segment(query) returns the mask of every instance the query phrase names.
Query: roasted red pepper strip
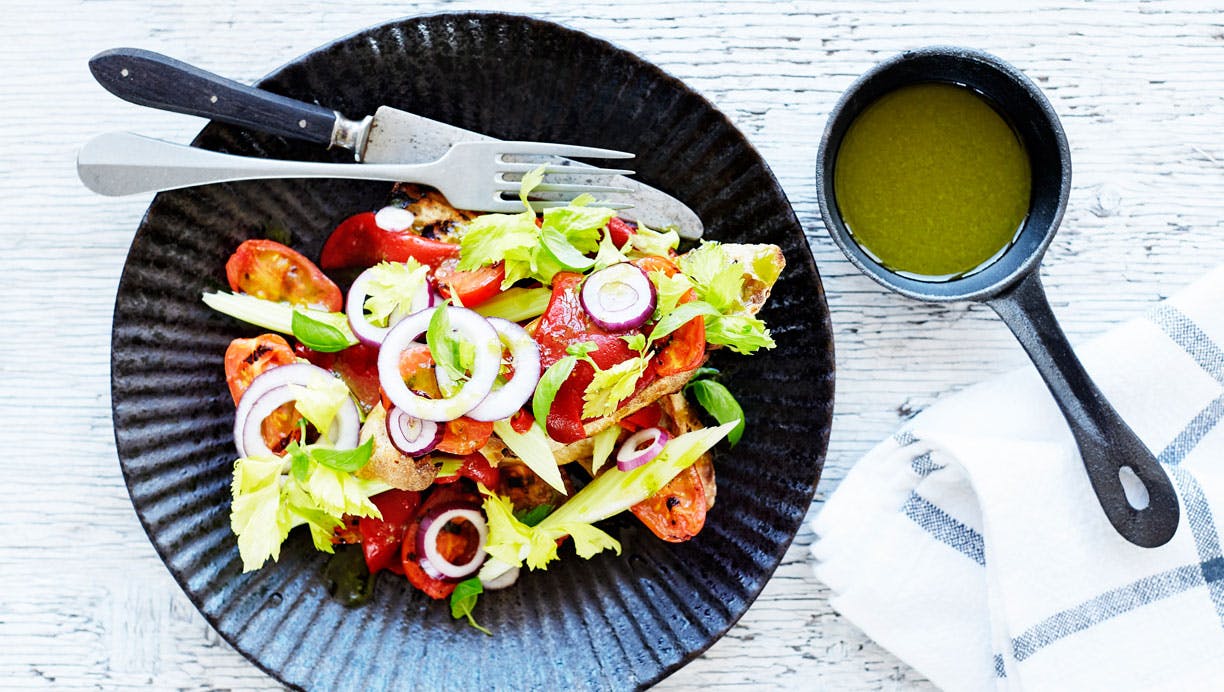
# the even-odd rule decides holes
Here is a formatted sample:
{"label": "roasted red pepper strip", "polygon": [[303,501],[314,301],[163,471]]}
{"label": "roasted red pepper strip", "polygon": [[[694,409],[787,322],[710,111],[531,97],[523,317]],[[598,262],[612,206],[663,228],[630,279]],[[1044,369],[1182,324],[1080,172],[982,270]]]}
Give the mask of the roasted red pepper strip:
{"label": "roasted red pepper strip", "polygon": [[636,226],[629,222],[618,217],[613,217],[609,222],[607,226],[609,234],[614,245],[618,248],[623,248],[624,246],[637,231]]}
{"label": "roasted red pepper strip", "polygon": [[372,575],[386,568],[398,573],[402,571],[400,556],[403,538],[408,525],[412,522],[416,511],[420,504],[420,493],[396,489],[391,489],[375,496],[370,499],[380,511],[382,519],[363,517],[359,520],[359,528],[362,538],[362,547],[366,563]]}
{"label": "roasted red pepper strip", "polygon": [[375,212],[364,212],[348,218],[336,228],[326,242],[321,253],[319,265],[324,269],[369,267],[384,261],[403,262],[412,257],[422,264],[436,267],[445,259],[459,257],[460,245],[425,238],[410,230],[400,231],[390,231],[380,228],[375,221]]}

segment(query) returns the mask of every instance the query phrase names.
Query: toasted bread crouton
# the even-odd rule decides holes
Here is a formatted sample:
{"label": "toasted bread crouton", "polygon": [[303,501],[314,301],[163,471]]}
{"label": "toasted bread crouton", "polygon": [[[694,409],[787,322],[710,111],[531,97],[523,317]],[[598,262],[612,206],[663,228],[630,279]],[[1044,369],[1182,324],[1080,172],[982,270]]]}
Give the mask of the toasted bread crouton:
{"label": "toasted bread crouton", "polygon": [[435,189],[410,183],[399,183],[394,186],[391,197],[393,203],[401,205],[414,214],[413,229],[423,236],[440,240],[451,241],[450,236],[457,230],[457,225],[474,218],[478,213],[456,209]]}
{"label": "toasted bread crouton", "polygon": [[750,315],[755,315],[767,301],[775,281],[785,266],[785,259],[780,248],[771,244],[734,244],[726,243],[722,246],[732,261],[742,264],[745,268],[742,295],[745,304]]}
{"label": "toasted bread crouton", "polygon": [[402,453],[394,447],[388,436],[386,425],[386,412],[380,402],[370,411],[361,430],[360,440],[363,444],[368,439],[373,438],[373,449],[369,462],[356,473],[360,478],[381,480],[398,489],[414,491],[423,490],[431,485],[437,473],[436,468],[428,456],[415,459]]}

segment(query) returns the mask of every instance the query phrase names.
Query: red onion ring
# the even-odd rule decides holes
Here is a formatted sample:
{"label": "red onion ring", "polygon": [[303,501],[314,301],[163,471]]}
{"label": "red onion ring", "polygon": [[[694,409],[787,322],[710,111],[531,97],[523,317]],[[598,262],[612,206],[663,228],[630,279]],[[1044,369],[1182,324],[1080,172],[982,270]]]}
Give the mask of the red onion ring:
{"label": "red onion ring", "polygon": [[[456,503],[446,503],[439,506],[423,515],[416,537],[416,549],[422,569],[432,577],[443,580],[461,580],[476,572],[487,557],[484,548],[488,536],[487,524],[478,506]],[[474,555],[467,563],[456,565],[445,558],[438,549],[437,544],[438,535],[446,524],[456,519],[464,519],[473,525],[478,535],[478,545]]]}
{"label": "red onion ring", "polygon": [[534,339],[518,324],[501,318],[486,318],[498,333],[501,342],[510,352],[514,372],[510,380],[498,388],[496,384],[488,395],[465,415],[475,420],[487,422],[497,421],[509,417],[519,410],[533,394],[540,378],[541,366],[539,348]]}
{"label": "red onion ring", "polygon": [[377,346],[381,344],[392,326],[407,316],[431,306],[433,301],[432,291],[427,280],[423,281],[421,287],[414,296],[410,306],[397,306],[390,315],[388,327],[379,327],[371,323],[365,316],[365,303],[369,293],[368,288],[377,267],[373,267],[364,271],[353,281],[346,298],[345,310],[348,321],[355,336],[363,343],[370,346]]}
{"label": "red onion ring", "polygon": [[[293,363],[272,368],[256,377],[240,399],[235,418],[234,435],[235,443],[240,457],[274,455],[263,439],[261,427],[264,419],[283,404],[295,400],[289,385],[306,386],[322,377],[333,378],[331,373],[314,365],[305,363]],[[341,407],[326,438],[336,449],[351,449],[357,447],[360,428],[360,417],[355,403],[349,398]]]}
{"label": "red onion ring", "polygon": [[418,457],[432,451],[441,440],[444,434],[444,427],[435,422],[413,417],[397,407],[392,407],[385,417],[385,423],[389,439],[394,447],[403,454]]}
{"label": "red onion ring", "polygon": [[453,396],[430,400],[410,390],[399,373],[399,362],[401,355],[427,328],[437,308],[431,308],[414,313],[392,327],[386,336],[378,353],[377,366],[381,386],[392,403],[414,417],[439,422],[454,420],[470,411],[489,394],[500,367],[502,346],[497,332],[489,322],[475,312],[465,308],[446,307],[451,325],[475,347],[475,363],[470,378]]}
{"label": "red onion ring", "polygon": [[624,331],[638,327],[645,323],[653,313],[657,302],[657,293],[653,283],[642,269],[628,262],[623,262],[609,266],[590,275],[583,284],[579,297],[582,306],[593,322],[608,331]]}
{"label": "red onion ring", "polygon": [[[657,457],[670,438],[669,434],[660,428],[654,427],[643,429],[626,439],[619,449],[616,457],[618,469],[623,472],[629,471],[639,467]],[[642,444],[649,441],[648,445],[643,448]]]}

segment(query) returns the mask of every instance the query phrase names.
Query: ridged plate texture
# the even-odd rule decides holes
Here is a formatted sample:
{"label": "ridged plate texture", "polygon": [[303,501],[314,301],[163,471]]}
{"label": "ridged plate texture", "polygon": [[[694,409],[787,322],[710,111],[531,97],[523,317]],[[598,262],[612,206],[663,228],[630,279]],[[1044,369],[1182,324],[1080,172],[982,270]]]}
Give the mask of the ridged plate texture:
{"label": "ridged plate texture", "polygon": [[[224,263],[241,240],[287,232],[295,249],[316,258],[326,235],[347,215],[378,207],[390,191],[386,184],[345,181],[266,181],[216,185],[159,194],[134,238],[119,288],[114,317],[112,352],[113,415],[120,461],[135,508],[159,554],[189,597],[224,638],[261,668],[290,686],[313,689],[626,689],[648,687],[706,649],[744,613],[776,568],[810,504],[826,450],[832,411],[834,361],[827,307],[809,247],[785,195],[756,151],[710,103],[661,70],[601,40],[541,20],[500,14],[445,14],[397,21],[360,32],[307,54],[271,74],[261,86],[359,117],[385,104],[502,138],[566,142],[635,151],[637,177],[678,197],[699,212],[713,240],[780,244],[789,263],[762,315],[771,326],[779,347],[749,358],[721,351],[711,359],[748,414],[747,435],[735,449],[717,448],[718,500],[701,535],[684,545],[660,542],[630,517],[607,523],[625,551],[585,561],[572,556],[524,578],[512,589],[482,596],[477,613],[493,638],[452,620],[448,609],[387,574],[366,606],[350,610],[329,598],[321,574],[326,557],[314,551],[305,532],[293,532],[277,563],[245,575],[228,522],[234,409],[224,382],[222,356],[230,339],[258,333],[204,307],[200,293],[225,288]],[[343,161],[349,154],[213,124],[201,131],[196,146],[249,155]]]}

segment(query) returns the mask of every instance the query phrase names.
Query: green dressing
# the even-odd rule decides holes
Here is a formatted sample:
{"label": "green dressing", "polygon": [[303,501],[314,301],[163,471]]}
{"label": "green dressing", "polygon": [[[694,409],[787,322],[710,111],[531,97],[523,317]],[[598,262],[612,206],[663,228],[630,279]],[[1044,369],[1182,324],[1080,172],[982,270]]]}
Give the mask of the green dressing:
{"label": "green dressing", "polygon": [[970,273],[995,260],[1012,243],[1023,223],[1030,204],[1031,168],[1022,144],[1008,123],[977,93],[965,87],[944,83],[921,83],[890,92],[870,105],[852,121],[838,151],[834,175],[836,202],[844,222],[859,245],[889,270],[931,280],[946,280]]}

